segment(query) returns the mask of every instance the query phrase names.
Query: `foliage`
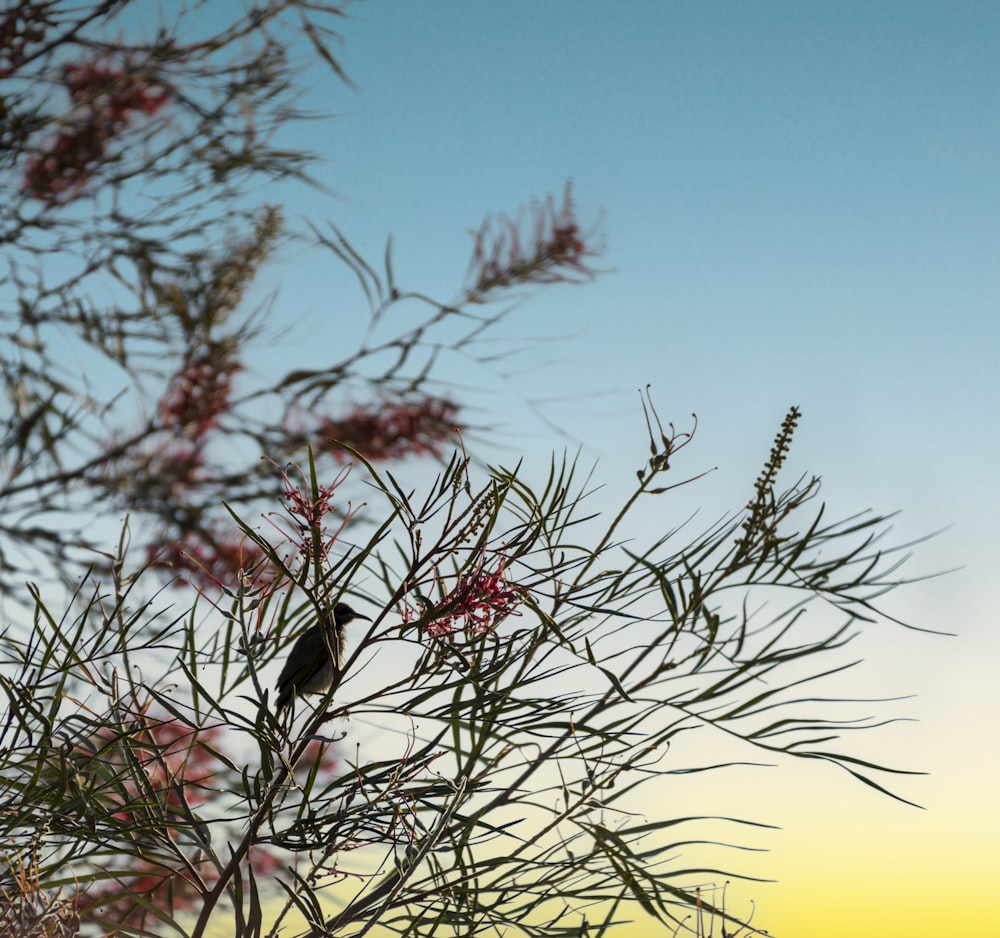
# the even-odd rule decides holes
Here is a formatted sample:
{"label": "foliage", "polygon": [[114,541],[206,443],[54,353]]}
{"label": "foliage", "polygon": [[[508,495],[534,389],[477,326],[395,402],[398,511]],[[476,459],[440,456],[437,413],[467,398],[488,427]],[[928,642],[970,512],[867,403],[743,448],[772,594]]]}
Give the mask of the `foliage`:
{"label": "foliage", "polygon": [[[92,563],[110,533],[94,517],[112,506],[145,516],[154,562],[199,584],[234,581],[241,566],[253,562],[229,536],[221,501],[244,508],[275,497],[274,476],[260,456],[303,459],[309,446],[329,461],[343,457],[325,441],[336,436],[375,460],[440,454],[463,421],[457,402],[431,384],[442,351],[473,357],[505,313],[491,304],[519,285],[586,279],[592,254],[577,223],[568,186],[562,204],[535,202],[525,217],[488,219],[476,237],[470,271],[455,300],[441,303],[395,282],[390,249],[377,272],[332,223],[287,231],[279,207],[254,202],[254,185],[267,180],[309,180],[310,153],[277,146],[292,126],[310,116],[296,109],[298,75],[311,49],[341,78],[346,77],[330,48],[343,10],[336,4],[283,0],[238,12],[229,4],[199,4],[169,15],[148,39],[120,38],[140,34],[148,5],[137,0],[78,7],[59,2],[20,4],[0,22],[4,74],[2,164],[12,198],[0,203],[0,239],[6,268],[0,273],[0,368],[7,393],[0,480],[0,587],[9,596],[25,576]],[[326,251],[354,273],[369,303],[369,320],[361,345],[320,366],[264,376],[246,374],[245,358],[261,337],[266,308],[244,309],[255,276],[276,247],[295,241]],[[233,18],[215,33],[207,30],[222,14]]]}
{"label": "foliage", "polygon": [[[469,272],[450,303],[396,283],[390,250],[373,265],[330,223],[288,232],[277,207],[252,202],[257,181],[308,180],[309,155],[279,143],[302,114],[294,107],[306,50],[346,81],[330,45],[341,6],[290,0],[249,7],[211,31],[220,4],[195,4],[145,36],[137,2],[117,0],[81,7],[62,2],[21,3],[0,20],[3,122],[0,170],[12,180],[0,217],[5,269],[0,287],[7,422],[0,466],[0,591],[17,614],[0,630],[0,831],[6,848],[0,882],[0,935],[147,934],[336,935],[601,934],[639,909],[677,931],[753,933],[712,889],[740,873],[707,860],[720,824],[731,848],[763,825],[749,819],[676,816],[666,795],[691,774],[768,758],[830,762],[884,793],[887,767],[852,756],[844,737],[875,722],[851,720],[825,688],[846,667],[838,651],[879,619],[878,598],[894,585],[905,547],[880,549],[887,518],[873,514],[828,521],[813,477],[778,487],[800,412],[790,409],[744,507],[696,534],[664,522],[701,474],[670,476],[697,431],[663,427],[649,398],[644,402],[651,452],[608,517],[589,509],[592,481],[573,458],[555,456],[541,477],[526,465],[490,465],[470,457],[459,400],[434,377],[444,350],[475,356],[516,288],[590,279],[594,237],[580,230],[571,195],[534,202],[522,215],[489,217],[475,237]],[[254,277],[279,243],[304,239],[348,267],[369,304],[361,344],[327,364],[259,378],[244,367],[266,311],[245,309]],[[293,711],[275,716],[272,682],[295,638],[344,598],[372,620],[351,626],[347,657],[325,696],[295,699]],[[402,462],[422,455],[439,461],[432,482],[405,482]],[[117,509],[129,516],[113,549],[103,520]],[[716,757],[718,738],[739,755]]]}
{"label": "foliage", "polygon": [[[284,477],[286,521],[264,532],[242,524],[271,569],[258,588],[249,579],[218,611],[177,613],[132,597],[143,573],[131,569],[124,538],[112,560],[112,582],[85,581],[64,616],[51,615],[38,595],[35,627],[28,639],[5,635],[2,651],[18,676],[3,681],[11,706],[4,739],[5,834],[33,858],[51,889],[91,882],[81,909],[88,921],[134,934],[159,922],[199,937],[225,901],[235,934],[276,935],[294,911],[306,920],[304,935],[359,934],[376,924],[402,935],[451,935],[517,928],[524,934],[578,934],[588,917],[610,926],[629,901],[668,923],[702,901],[693,889],[737,874],[680,862],[700,841],[697,819],[637,807],[642,790],[668,791],[671,779],[720,766],[692,761],[691,733],[724,733],[752,752],[828,761],[883,791],[882,766],[853,757],[838,744],[845,732],[868,724],[814,715],[835,705],[806,688],[844,665],[827,666],[830,652],[848,643],[857,624],[877,616],[874,597],[892,585],[893,553],[874,546],[884,519],[875,516],[827,523],[811,479],[780,492],[773,487],[798,414],[791,410],[746,509],[681,546],[672,530],[638,551],[615,540],[630,511],[685,484],[664,485],[670,459],[691,437],[665,433],[624,506],[595,542],[582,504],[587,490],[574,462],[556,461],[537,491],[514,469],[477,470],[459,453],[420,496],[355,454],[380,501],[371,510],[382,522],[365,540],[352,540],[365,524],[350,518],[329,532],[337,486]],[[264,674],[301,627],[346,594],[377,609],[371,628],[355,637],[342,675],[320,703],[300,701],[294,721],[278,721]],[[750,613],[760,592],[787,596],[769,617]],[[273,880],[285,894],[285,906],[270,919],[263,904]],[[345,735],[353,741],[331,765],[324,752]],[[840,620],[823,631],[820,604],[834,607]],[[341,902],[336,912],[319,900],[327,889]],[[200,912],[194,927],[183,926],[184,909]],[[751,822],[729,819],[734,839]]]}

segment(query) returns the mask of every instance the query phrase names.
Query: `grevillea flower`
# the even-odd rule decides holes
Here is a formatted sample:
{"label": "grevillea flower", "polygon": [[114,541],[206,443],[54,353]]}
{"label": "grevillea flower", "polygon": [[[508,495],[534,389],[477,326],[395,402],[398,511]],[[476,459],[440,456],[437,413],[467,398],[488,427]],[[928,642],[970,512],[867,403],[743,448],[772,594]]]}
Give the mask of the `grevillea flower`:
{"label": "grevillea flower", "polygon": [[219,417],[230,408],[233,375],[241,369],[228,342],[212,342],[190,355],[181,370],[174,376],[159,406],[160,417],[164,427],[181,429],[189,439],[198,441],[217,425]]}
{"label": "grevillea flower", "polygon": [[105,161],[107,145],[125,131],[136,113],[152,117],[170,100],[167,91],[142,69],[133,67],[117,68],[95,61],[64,65],[61,79],[75,108],[72,119],[60,128],[53,139],[27,165],[22,182],[25,193],[50,205],[64,204],[77,195],[93,177],[98,167]]}
{"label": "grevillea flower", "polygon": [[157,497],[179,498],[202,483],[204,478],[205,458],[201,449],[185,441],[174,441],[162,447],[156,452],[147,468],[147,473],[153,474],[153,478],[149,480],[148,489]]}
{"label": "grevillea flower", "polygon": [[169,99],[167,92],[141,70],[114,68],[95,62],[64,65],[62,79],[74,104],[86,104],[104,120],[120,130],[129,121],[134,111],[140,111],[147,116],[153,116]]}
{"label": "grevillea flower", "polygon": [[106,139],[99,126],[85,123],[60,128],[56,137],[43,152],[30,161],[24,173],[23,187],[26,193],[51,205],[62,204],[71,200],[90,180],[104,158]]}
{"label": "grevillea flower", "polygon": [[279,577],[279,572],[271,565],[262,549],[239,532],[213,537],[189,528],[178,537],[163,537],[147,546],[149,567],[170,571],[179,583],[192,585],[203,592],[223,587],[234,591],[248,575],[255,587],[266,587]]}
{"label": "grevillea flower", "polygon": [[[400,401],[386,400],[374,409],[358,407],[342,419],[326,418],[316,430],[320,437],[347,444],[371,462],[402,458],[408,455],[440,454],[443,446],[459,426],[457,422],[458,406],[447,399],[426,398],[416,401]],[[332,454],[336,460],[343,462],[349,460],[349,454],[334,447]]]}
{"label": "grevillea flower", "polygon": [[21,0],[21,3],[12,4],[9,12],[0,22],[0,78],[8,78],[24,64],[28,46],[38,45],[45,37],[46,30],[53,22],[48,9],[52,6],[51,0],[36,2],[29,0]]}
{"label": "grevillea flower", "polygon": [[487,219],[475,236],[474,255],[470,266],[471,298],[480,298],[494,289],[521,284],[543,284],[589,280],[595,273],[585,265],[585,259],[600,252],[587,246],[576,218],[571,193],[571,185],[567,183],[561,207],[557,208],[551,195],[544,203],[536,202],[529,207],[528,237],[523,237],[522,230],[525,226],[521,218],[511,219],[503,215]]}
{"label": "grevillea flower", "polygon": [[[324,518],[335,511],[332,499],[337,489],[349,474],[350,467],[341,470],[329,485],[316,485],[315,491],[307,482],[301,468],[293,464],[284,468],[269,460],[280,471],[284,484],[284,509],[296,530],[289,532],[276,524],[289,541],[297,546],[300,555],[307,563],[313,561],[318,549],[321,558],[326,557],[342,531],[355,513],[350,507],[343,513],[340,523],[334,533],[328,535]],[[292,468],[298,470],[300,481],[293,481],[289,474]]]}
{"label": "grevillea flower", "polygon": [[[502,557],[493,572],[487,572],[482,562],[470,573],[461,577],[456,585],[435,608],[441,609],[444,614],[425,625],[422,632],[429,638],[454,634],[458,629],[474,635],[488,633],[510,615],[521,615],[517,608],[527,596],[527,590],[509,582],[505,575],[505,561]],[[402,620],[407,623],[417,618],[417,611],[408,603],[404,603],[401,608]]]}
{"label": "grevillea flower", "polygon": [[44,40],[47,28],[53,23],[48,9],[54,5],[50,2],[32,2],[32,0],[21,0],[21,2],[11,5],[10,10],[0,21],[0,79],[9,77],[24,63],[28,46],[40,44]]}
{"label": "grevillea flower", "polygon": [[[191,727],[171,718],[159,718],[142,711],[129,723],[127,740],[108,728],[78,746],[74,755],[82,771],[115,781],[104,789],[111,800],[109,820],[117,822],[123,835],[130,838],[149,824],[157,827],[158,835],[176,842],[184,833],[170,819],[183,825],[190,809],[206,802],[223,783],[220,774],[225,765],[216,754],[222,731],[217,727]],[[117,925],[143,926],[151,903],[170,910],[192,908],[202,893],[185,868],[173,862],[161,864],[152,858],[132,861],[129,874],[95,884],[78,898],[82,920],[114,921]],[[203,881],[212,881],[215,871],[206,861],[198,871]],[[142,782],[134,780],[138,772]]]}

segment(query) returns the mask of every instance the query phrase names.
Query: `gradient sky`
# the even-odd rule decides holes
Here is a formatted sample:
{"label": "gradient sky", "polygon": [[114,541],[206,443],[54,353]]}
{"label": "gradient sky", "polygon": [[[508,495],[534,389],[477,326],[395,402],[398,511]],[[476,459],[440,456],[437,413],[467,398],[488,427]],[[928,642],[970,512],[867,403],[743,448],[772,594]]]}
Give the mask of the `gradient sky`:
{"label": "gradient sky", "polygon": [[[706,783],[704,811],[728,810],[782,825],[746,868],[778,884],[739,886],[739,901],[756,901],[756,923],[780,936],[909,938],[1000,930],[993,890],[1000,874],[996,734],[1000,700],[994,673],[1000,652],[996,605],[1000,377],[1000,4],[984,2],[702,2],[561,0],[376,0],[351,5],[341,60],[361,90],[326,89],[312,103],[338,117],[306,127],[299,142],[324,154],[320,176],[338,198],[295,197],[288,214],[332,218],[369,257],[379,258],[388,232],[394,237],[397,280],[446,300],[456,295],[472,244],[468,234],[488,211],[509,211],[572,180],[582,221],[601,221],[607,273],[588,286],[545,291],[513,313],[505,334],[552,339],[528,343],[514,374],[489,379],[470,403],[502,415],[497,438],[506,451],[538,456],[580,442],[603,482],[625,492],[646,451],[636,388],[650,381],[662,416],[684,424],[693,410],[702,424],[684,468],[719,470],[685,496],[710,519],[742,502],[789,404],[804,410],[788,475],[819,473],[832,514],[900,510],[892,537],[904,540],[947,529],[915,551],[910,574],[960,570],[909,588],[889,599],[890,611],[919,626],[959,633],[943,639],[880,626],[860,646],[867,660],[843,690],[868,695],[920,695],[886,711],[919,719],[883,730],[860,748],[899,765],[932,773],[898,785],[923,811],[885,799],[828,767],[792,765],[735,786],[726,778]],[[275,316],[292,331],[276,353],[328,363],[364,304],[343,273],[289,253],[269,273],[282,286]],[[528,411],[534,400],[567,434],[563,439]],[[455,380],[478,380],[456,363]]]}

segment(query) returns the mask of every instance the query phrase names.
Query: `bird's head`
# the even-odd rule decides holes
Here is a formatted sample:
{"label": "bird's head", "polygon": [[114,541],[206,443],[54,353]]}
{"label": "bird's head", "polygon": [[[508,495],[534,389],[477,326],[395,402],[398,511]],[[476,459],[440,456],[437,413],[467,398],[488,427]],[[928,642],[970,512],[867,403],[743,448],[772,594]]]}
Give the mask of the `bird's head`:
{"label": "bird's head", "polygon": [[370,617],[357,612],[346,603],[340,602],[334,606],[333,615],[335,623],[339,626],[343,626],[355,619],[361,619],[367,621],[371,621]]}

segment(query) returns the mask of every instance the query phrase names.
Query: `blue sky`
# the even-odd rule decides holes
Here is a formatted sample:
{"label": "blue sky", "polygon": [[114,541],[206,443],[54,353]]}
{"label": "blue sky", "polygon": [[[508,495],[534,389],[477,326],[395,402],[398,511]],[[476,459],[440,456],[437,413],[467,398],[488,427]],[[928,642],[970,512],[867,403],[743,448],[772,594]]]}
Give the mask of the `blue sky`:
{"label": "blue sky", "polygon": [[[511,210],[572,180],[583,221],[603,216],[608,274],[588,289],[552,291],[517,314],[525,332],[559,337],[523,357],[547,364],[517,381],[525,397],[565,394],[584,368],[604,390],[621,394],[621,418],[634,411],[631,395],[640,382],[653,381],[662,406],[682,415],[696,409],[706,425],[743,424],[751,447],[793,401],[802,405],[824,475],[844,461],[865,469],[847,476],[869,497],[871,464],[894,463],[885,484],[915,485],[895,470],[908,465],[917,476],[998,455],[995,437],[972,414],[995,410],[996,299],[1000,285],[997,159],[1000,154],[995,49],[1000,13],[989,4],[687,4],[631,2],[612,15],[601,3],[371,2],[351,6],[356,21],[345,23],[343,59],[362,91],[321,103],[339,119],[309,127],[305,141],[326,156],[323,180],[344,197],[327,214],[376,257],[392,231],[399,278],[445,297],[453,295],[472,245],[467,233],[490,210]],[[317,283],[316,310],[323,306],[323,283]]]}
{"label": "blue sky", "polygon": [[[705,506],[707,520],[744,499],[788,404],[799,404],[804,415],[789,473],[816,472],[834,514],[899,510],[898,539],[949,529],[916,551],[913,574],[962,567],[959,572],[915,586],[891,600],[893,611],[921,626],[959,632],[957,639],[927,639],[882,629],[863,646],[867,659],[859,689],[922,695],[901,710],[922,720],[877,738],[903,764],[935,773],[905,790],[931,810],[921,813],[884,801],[829,773],[795,770],[759,796],[763,815],[787,827],[766,870],[785,884],[757,897],[785,915],[786,935],[799,929],[794,903],[814,887],[826,896],[830,935],[843,933],[860,909],[879,937],[941,933],[948,910],[921,906],[918,926],[899,915],[913,910],[912,890],[976,892],[1000,872],[988,848],[1000,831],[990,789],[999,767],[993,741],[999,708],[993,669],[1000,653],[996,614],[998,429],[1000,326],[1000,5],[989,3],[664,2],[375,0],[351,5],[341,60],[361,90],[317,93],[309,103],[338,116],[298,131],[326,159],[318,174],[338,197],[290,199],[288,214],[333,219],[369,257],[378,258],[391,231],[399,281],[446,300],[456,295],[472,247],[469,234],[489,211],[509,211],[572,180],[581,219],[600,222],[608,249],[596,265],[609,271],[588,286],[544,291],[511,314],[508,335],[552,337],[528,344],[510,378],[487,379],[469,401],[500,416],[504,449],[541,458],[566,444],[522,405],[535,399],[599,467],[598,479],[625,486],[645,453],[636,389],[650,381],[662,416],[682,423],[696,410],[702,425],[687,468],[720,467],[689,499]],[[287,254],[271,271],[281,289],[276,320],[291,326],[286,354],[328,363],[364,305],[347,276],[310,256]],[[479,381],[475,372],[455,363],[457,381]],[[329,343],[295,341],[309,335],[329,336]]]}

